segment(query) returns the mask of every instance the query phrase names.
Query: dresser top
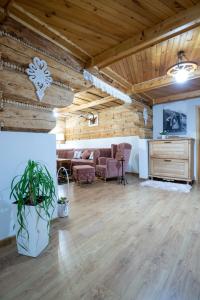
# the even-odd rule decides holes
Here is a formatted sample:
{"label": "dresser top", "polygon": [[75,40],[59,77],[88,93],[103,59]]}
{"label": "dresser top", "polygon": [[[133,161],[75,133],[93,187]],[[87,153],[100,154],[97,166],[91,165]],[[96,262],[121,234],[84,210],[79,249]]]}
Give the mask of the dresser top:
{"label": "dresser top", "polygon": [[194,140],[194,138],[185,137],[181,137],[179,138],[173,138],[159,139],[153,139],[148,141],[151,142],[156,142],[154,141],[158,142],[171,141],[175,141],[190,140]]}

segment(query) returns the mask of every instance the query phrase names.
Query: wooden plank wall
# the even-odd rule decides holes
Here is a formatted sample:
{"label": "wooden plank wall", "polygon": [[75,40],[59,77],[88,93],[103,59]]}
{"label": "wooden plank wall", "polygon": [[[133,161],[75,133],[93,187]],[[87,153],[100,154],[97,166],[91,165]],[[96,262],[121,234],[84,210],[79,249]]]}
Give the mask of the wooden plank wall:
{"label": "wooden plank wall", "polygon": [[66,128],[65,133],[66,137],[66,141],[69,140],[101,138],[125,136],[138,136],[142,138],[148,138],[152,137],[152,110],[148,107],[148,112],[149,116],[148,123],[146,127],[144,125],[143,115],[143,111],[142,107],[138,107],[128,106],[122,105],[122,106],[105,109],[102,110],[98,113],[99,117],[99,125],[94,127],[88,127],[88,121],[84,120],[84,119],[74,115],[66,119]]}
{"label": "wooden plank wall", "polygon": [[[0,114],[1,130],[48,132],[56,126],[56,120],[53,114],[53,107],[64,107],[72,103],[74,93],[72,89],[76,90],[85,86],[82,74],[80,72],[81,66],[78,61],[67,59],[62,49],[57,48],[48,41],[42,40],[38,36],[12,20],[8,19],[4,24],[0,26]],[[44,98],[40,102],[36,96],[35,87],[29,79],[25,71],[29,64],[35,56],[45,60],[47,63],[53,79],[52,85],[46,89]]]}

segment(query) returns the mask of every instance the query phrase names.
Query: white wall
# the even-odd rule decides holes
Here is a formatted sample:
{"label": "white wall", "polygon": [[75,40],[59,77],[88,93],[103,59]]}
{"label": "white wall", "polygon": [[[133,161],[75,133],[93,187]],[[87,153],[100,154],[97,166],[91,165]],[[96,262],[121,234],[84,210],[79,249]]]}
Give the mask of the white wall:
{"label": "white wall", "polygon": [[[187,133],[183,136],[191,137],[196,139],[196,129],[197,131],[196,124],[196,107],[200,105],[200,98],[196,98],[198,99],[192,99],[183,101],[179,101],[170,103],[155,105],[153,107],[153,137],[154,139],[158,137],[160,132],[163,130],[163,109],[164,109],[168,108],[172,110],[184,112],[187,116]],[[196,177],[196,146],[195,144],[194,157],[194,171]]]}
{"label": "white wall", "polygon": [[139,155],[138,145],[139,137],[135,136],[129,136],[125,137],[117,137],[101,138],[97,139],[77,140],[67,141],[65,145],[60,145],[60,148],[66,149],[77,148],[107,148],[111,147],[111,144],[115,144],[124,143],[122,142],[130,143],[132,146],[131,157],[130,155],[129,166],[128,171],[138,173]]}
{"label": "white wall", "polygon": [[[8,132],[0,132],[0,240],[13,235],[13,228],[12,207],[10,198],[9,198],[11,182],[14,176],[22,173],[28,160],[30,159],[40,161],[46,165],[56,184],[56,146],[55,135],[39,133],[30,133]],[[54,213],[56,215],[56,209]]]}

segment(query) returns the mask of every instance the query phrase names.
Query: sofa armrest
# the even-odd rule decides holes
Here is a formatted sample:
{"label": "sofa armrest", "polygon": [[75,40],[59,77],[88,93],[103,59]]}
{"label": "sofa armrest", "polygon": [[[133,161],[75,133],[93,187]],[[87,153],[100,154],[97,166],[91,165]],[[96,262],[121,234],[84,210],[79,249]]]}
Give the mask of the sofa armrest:
{"label": "sofa armrest", "polygon": [[107,159],[110,159],[107,157],[99,157],[98,160],[98,164],[101,165],[106,165],[107,163]]}
{"label": "sofa armrest", "polygon": [[112,158],[108,158],[106,162],[107,166],[107,168],[111,168],[109,167],[119,169],[121,168],[121,162],[117,160]]}
{"label": "sofa armrest", "polygon": [[98,163],[98,159],[100,154],[100,151],[98,150],[94,150],[93,156],[94,154],[93,159],[93,163],[96,165]]}

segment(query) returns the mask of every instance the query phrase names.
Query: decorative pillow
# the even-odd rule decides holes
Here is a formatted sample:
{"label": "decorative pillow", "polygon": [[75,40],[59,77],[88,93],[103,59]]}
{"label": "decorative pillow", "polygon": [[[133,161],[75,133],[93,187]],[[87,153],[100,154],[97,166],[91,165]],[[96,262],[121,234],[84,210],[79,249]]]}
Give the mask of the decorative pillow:
{"label": "decorative pillow", "polygon": [[94,158],[94,152],[91,152],[89,156],[89,160],[93,160]]}
{"label": "decorative pillow", "polygon": [[82,154],[82,159],[88,159],[90,156],[90,151],[89,150],[85,150]]}
{"label": "decorative pillow", "polygon": [[78,151],[74,151],[74,153],[73,158],[76,159],[77,157]]}
{"label": "decorative pillow", "polygon": [[78,152],[77,159],[80,159],[82,156],[82,151],[80,149]]}
{"label": "decorative pillow", "polygon": [[76,150],[75,149],[73,158],[76,159],[80,159],[81,155],[82,152],[78,150]]}

